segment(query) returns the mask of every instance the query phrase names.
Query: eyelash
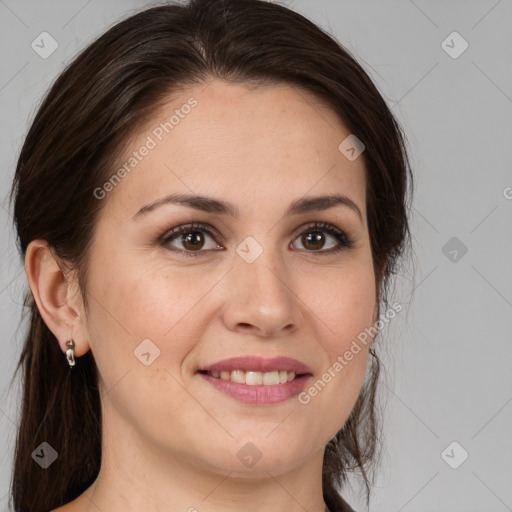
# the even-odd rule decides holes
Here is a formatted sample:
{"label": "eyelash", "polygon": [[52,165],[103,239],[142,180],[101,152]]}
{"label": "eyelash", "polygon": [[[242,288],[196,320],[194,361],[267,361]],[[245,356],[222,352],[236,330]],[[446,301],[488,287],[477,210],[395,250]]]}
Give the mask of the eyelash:
{"label": "eyelash", "polygon": [[[323,231],[337,239],[340,244],[337,248],[326,250],[315,251],[313,250],[305,251],[309,253],[327,254],[331,255],[353,247],[354,241],[350,239],[345,233],[329,223],[321,222],[312,222],[304,227],[303,229],[294,240],[305,233],[315,231]],[[180,226],[166,232],[159,240],[160,245],[166,245],[181,235],[193,232],[204,232],[214,239],[218,238],[223,239],[221,235],[209,225],[201,223],[192,223],[186,225]],[[175,249],[172,250],[178,252],[185,257],[196,257],[202,253],[209,252],[202,250],[194,251]]]}

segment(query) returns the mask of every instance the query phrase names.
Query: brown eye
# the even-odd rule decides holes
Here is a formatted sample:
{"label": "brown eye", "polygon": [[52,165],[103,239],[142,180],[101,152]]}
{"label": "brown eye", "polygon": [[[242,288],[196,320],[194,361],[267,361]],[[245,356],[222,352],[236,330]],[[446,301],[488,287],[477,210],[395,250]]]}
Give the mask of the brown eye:
{"label": "brown eye", "polygon": [[316,231],[312,231],[308,233],[301,236],[301,240],[304,247],[309,250],[317,250],[322,248],[325,243],[325,239],[324,235],[320,232]]}
{"label": "brown eye", "polygon": [[182,242],[185,249],[190,250],[197,250],[201,249],[204,245],[205,240],[203,234],[198,231],[194,231],[182,236]]}
{"label": "brown eye", "polygon": [[[208,253],[208,250],[223,249],[220,245],[215,242],[215,237],[222,238],[205,224],[197,223],[177,227],[165,233],[160,240],[161,245],[169,247],[173,251],[181,253],[184,256],[196,256]],[[208,246],[208,237],[212,240]]]}
{"label": "brown eye", "polygon": [[[345,233],[331,224],[323,223],[312,223],[304,229],[298,239],[306,252],[309,252],[321,254],[331,254],[336,253],[345,249],[350,249],[353,245],[353,240],[350,240]],[[329,244],[329,239],[333,239],[335,243],[331,243],[326,250],[320,250],[325,248],[326,244]]]}

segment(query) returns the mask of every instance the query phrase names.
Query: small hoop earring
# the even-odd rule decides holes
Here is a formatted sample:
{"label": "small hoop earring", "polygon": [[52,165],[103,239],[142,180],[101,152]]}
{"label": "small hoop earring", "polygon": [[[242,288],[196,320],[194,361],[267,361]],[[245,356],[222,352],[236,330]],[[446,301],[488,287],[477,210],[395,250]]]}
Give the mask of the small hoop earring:
{"label": "small hoop earring", "polygon": [[76,365],[75,364],[74,353],[75,344],[73,340],[71,339],[65,344],[68,348],[68,350],[66,350],[66,357],[70,368],[71,368]]}

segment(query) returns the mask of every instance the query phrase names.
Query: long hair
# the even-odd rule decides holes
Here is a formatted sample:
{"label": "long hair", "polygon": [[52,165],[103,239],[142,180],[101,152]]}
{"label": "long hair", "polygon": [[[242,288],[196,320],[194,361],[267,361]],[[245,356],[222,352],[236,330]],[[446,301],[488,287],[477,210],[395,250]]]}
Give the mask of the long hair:
{"label": "long hair", "polygon": [[[87,264],[94,227],[104,202],[95,197],[94,191],[108,180],[123,148],[173,92],[214,79],[241,84],[291,84],[309,92],[335,112],[346,127],[364,143],[368,227],[379,301],[387,305],[388,285],[410,241],[407,198],[412,179],[403,131],[368,75],[349,52],[331,36],[303,16],[279,4],[257,0],[192,0],[182,5],[171,4],[150,8],[119,22],[79,53],[54,82],[39,107],[20,152],[11,192],[18,247],[23,258],[31,240],[42,239],[77,272],[83,304],[87,310]],[[101,414],[96,365],[91,351],[85,354],[70,374],[56,338],[42,319],[30,290],[24,295],[29,327],[13,378],[22,370],[22,401],[15,448],[10,500],[15,512],[45,512],[75,499],[95,481],[101,464]],[[324,499],[331,511],[350,510],[338,492],[352,471],[360,475],[365,485],[369,504],[370,472],[375,466],[380,431],[375,399],[380,368],[379,357],[372,346],[366,378],[357,401],[346,423],[325,448],[322,480]],[[58,460],[44,470],[30,456],[42,442],[48,442],[58,453]]]}

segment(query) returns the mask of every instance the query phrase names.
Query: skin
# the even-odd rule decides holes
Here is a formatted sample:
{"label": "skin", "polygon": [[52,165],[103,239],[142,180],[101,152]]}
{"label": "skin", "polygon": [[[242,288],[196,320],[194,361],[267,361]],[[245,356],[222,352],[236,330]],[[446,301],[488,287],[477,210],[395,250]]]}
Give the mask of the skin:
{"label": "skin", "polygon": [[[272,406],[243,404],[217,391],[195,371],[202,366],[237,355],[288,356],[306,363],[313,371],[313,384],[350,346],[359,333],[379,319],[366,213],[364,158],[349,161],[337,148],[350,133],[336,115],[303,90],[287,85],[254,88],[214,81],[177,93],[135,137],[128,153],[142,146],[153,129],[193,96],[199,104],[105,197],[90,253],[87,294],[90,310],[84,313],[74,272],[69,272],[40,239],[30,243],[26,257],[27,277],[44,320],[55,335],[64,354],[68,339],[74,338],[76,363],[80,366],[80,356],[91,349],[98,366],[103,419],[102,464],[97,480],[76,500],[60,508],[58,512],[177,511],[219,512],[269,510],[276,512],[323,511],[322,468],[324,446],[346,422],[364,382],[369,343],[306,406],[294,398]],[[203,212],[178,204],[168,204],[132,220],[139,208],[171,193],[196,193],[232,203],[240,212],[239,218]],[[217,240],[204,233],[204,243],[197,258],[181,256],[189,248],[180,236],[162,246],[157,239],[171,228],[193,222],[208,223],[224,237]],[[363,219],[346,206],[285,217],[288,206],[297,199],[334,193],[346,194],[360,209]],[[340,243],[322,228],[324,243],[310,248],[302,238],[303,226],[315,221],[328,223],[346,232],[354,247],[330,254],[326,253]],[[161,351],[159,356],[147,367],[133,353],[144,339],[150,339]],[[236,247],[250,235],[264,250],[251,264],[237,254]],[[245,467],[236,454],[247,443],[255,444],[262,456],[252,467]]]}

